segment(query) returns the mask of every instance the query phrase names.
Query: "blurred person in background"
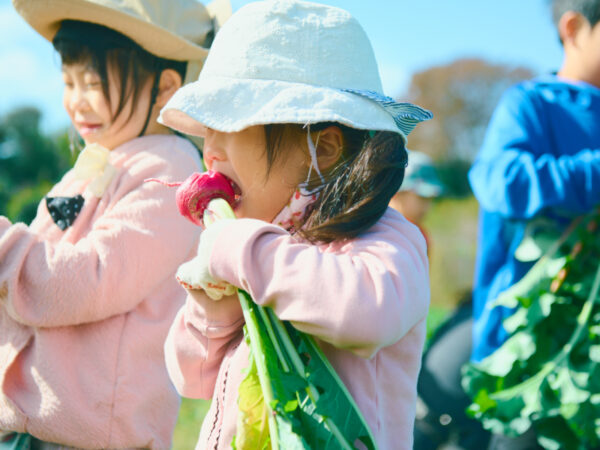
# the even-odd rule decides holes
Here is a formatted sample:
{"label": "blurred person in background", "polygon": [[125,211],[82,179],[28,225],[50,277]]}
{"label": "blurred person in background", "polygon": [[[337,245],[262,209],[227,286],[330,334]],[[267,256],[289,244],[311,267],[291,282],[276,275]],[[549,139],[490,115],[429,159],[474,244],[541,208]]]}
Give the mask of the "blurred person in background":
{"label": "blurred person in background", "polygon": [[[422,361],[422,366],[418,381],[418,403],[414,434],[414,450],[433,450],[438,448],[479,450],[486,447],[490,436],[478,422],[466,416],[465,410],[471,401],[461,387],[461,366],[469,360],[471,348],[472,310],[470,291],[461,298],[456,309],[450,313],[429,339]],[[429,255],[431,258],[431,239],[423,223],[434,200],[444,194],[445,188],[439,177],[433,160],[423,152],[410,150],[404,181],[401,187],[391,200],[389,205],[401,213],[410,221],[419,227],[427,242]]]}
{"label": "blurred person in background", "polygon": [[[552,0],[552,14],[564,51],[564,60],[557,74],[545,75],[517,84],[506,91],[498,104],[489,124],[483,144],[469,174],[470,182],[475,196],[480,204],[480,219],[473,302],[474,318],[472,361],[478,362],[498,349],[508,337],[502,323],[512,312],[511,308],[490,306],[500,293],[519,281],[534,264],[535,259],[525,257],[518,250],[525,237],[544,220],[546,225],[561,230],[576,216],[589,212],[600,203],[600,89],[600,0]],[[493,436],[490,449],[540,449],[534,429],[518,437]]]}
{"label": "blurred person in background", "polygon": [[471,291],[467,291],[459,300],[456,307],[448,316],[441,325],[437,327],[429,339],[424,353],[417,387],[418,393],[417,411],[414,435],[414,450],[481,450],[486,448],[490,439],[490,433],[484,429],[478,421],[469,417],[465,411],[471,402],[461,385],[461,367],[469,361],[472,347],[472,330],[473,324]]}
{"label": "blurred person in background", "polygon": [[398,211],[407,219],[418,227],[424,236],[429,250],[430,242],[428,233],[423,226],[423,221],[430,208],[433,199],[441,195],[443,191],[443,186],[437,174],[436,169],[431,158],[423,152],[412,150],[408,150],[409,157],[404,180],[400,188],[390,201],[389,206]]}

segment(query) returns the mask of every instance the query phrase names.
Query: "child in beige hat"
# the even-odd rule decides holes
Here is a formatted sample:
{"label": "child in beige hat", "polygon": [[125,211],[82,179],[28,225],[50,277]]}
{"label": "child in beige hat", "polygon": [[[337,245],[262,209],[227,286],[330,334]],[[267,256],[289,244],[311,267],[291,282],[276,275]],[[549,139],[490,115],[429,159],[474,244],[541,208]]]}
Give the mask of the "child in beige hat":
{"label": "child in beige hat", "polygon": [[193,0],[13,0],[16,9],[34,29],[53,43],[61,58],[64,83],[64,106],[85,146],[76,163],[52,189],[38,207],[37,216],[29,226],[0,217],[0,436],[0,448],[169,448],[180,401],[169,380],[164,364],[163,345],[171,321],[186,296],[174,277],[177,266],[190,257],[190,249],[195,248],[199,230],[180,217],[174,205],[174,193],[143,181],[150,176],[174,181],[202,169],[198,151],[190,142],[155,121],[159,111],[185,80],[196,78],[221,15]]}

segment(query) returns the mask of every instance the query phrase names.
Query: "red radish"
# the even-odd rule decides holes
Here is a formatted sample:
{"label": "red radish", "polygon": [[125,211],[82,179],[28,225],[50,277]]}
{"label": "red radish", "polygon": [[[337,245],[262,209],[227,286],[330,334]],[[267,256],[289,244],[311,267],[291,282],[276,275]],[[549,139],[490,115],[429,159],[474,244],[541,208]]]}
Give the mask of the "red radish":
{"label": "red radish", "polygon": [[202,226],[204,213],[210,201],[216,198],[223,198],[232,206],[235,200],[235,194],[231,180],[224,175],[218,172],[209,170],[203,173],[194,173],[182,182],[168,183],[158,179],[147,179],[144,181],[155,181],[171,187],[179,186],[176,193],[176,203],[181,214],[186,218],[195,224]]}

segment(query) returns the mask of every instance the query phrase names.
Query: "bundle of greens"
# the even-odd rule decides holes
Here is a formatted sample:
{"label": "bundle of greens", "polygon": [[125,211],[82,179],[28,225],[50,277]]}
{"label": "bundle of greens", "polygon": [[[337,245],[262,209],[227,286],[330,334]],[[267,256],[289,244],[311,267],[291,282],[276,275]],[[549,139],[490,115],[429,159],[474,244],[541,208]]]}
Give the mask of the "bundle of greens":
{"label": "bundle of greens", "polygon": [[[299,331],[289,324],[280,321],[271,309],[257,305],[245,291],[237,290],[245,321],[245,338],[250,348],[250,365],[240,387],[238,399],[239,410],[237,433],[232,444],[235,449],[351,449],[360,441],[368,449],[376,449],[375,441],[355,402],[313,338]],[[236,219],[230,205],[235,200],[235,194],[229,180],[220,173],[209,171],[201,174],[194,174],[182,183],[169,183],[178,187],[176,199],[181,214],[196,224],[201,223],[206,227],[220,219]]]}
{"label": "bundle of greens", "polygon": [[492,306],[502,305],[516,310],[503,324],[510,337],[500,348],[479,363],[466,365],[463,369],[463,387],[474,400],[468,411],[489,430],[511,436],[520,435],[532,426],[536,429],[539,444],[548,449],[590,449],[600,446],[600,239],[597,233],[600,214],[596,213],[576,219],[566,231],[558,238],[520,281],[500,296]]}
{"label": "bundle of greens", "polygon": [[265,308],[254,303],[246,292],[239,290],[238,294],[244,312],[246,337],[251,350],[251,363],[245,378],[240,387],[238,403],[240,408],[237,430],[233,448],[242,449],[353,449],[357,440],[361,441],[367,449],[376,449],[375,442],[366,423],[348,391],[312,337],[279,320],[270,308]]}

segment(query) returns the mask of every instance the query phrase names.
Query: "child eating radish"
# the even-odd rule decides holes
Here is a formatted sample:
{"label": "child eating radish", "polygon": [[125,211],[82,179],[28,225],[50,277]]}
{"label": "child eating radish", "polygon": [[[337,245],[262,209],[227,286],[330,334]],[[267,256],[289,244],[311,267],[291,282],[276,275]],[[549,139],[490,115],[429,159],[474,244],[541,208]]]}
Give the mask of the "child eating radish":
{"label": "child eating radish", "polygon": [[188,289],[188,299],[172,325],[165,345],[167,368],[174,384],[182,396],[213,399],[201,429],[197,449],[230,447],[238,428],[238,390],[248,364],[249,348],[243,334],[244,317],[236,295],[207,295],[213,285],[229,285],[246,290],[257,304],[271,308],[278,318],[313,336],[344,383],[367,422],[380,449],[411,449],[418,377],[429,301],[428,263],[424,238],[416,227],[387,205],[402,181],[407,159],[406,136],[417,123],[430,118],[432,114],[414,105],[396,102],[381,94],[381,84],[371,45],[361,26],[343,9],[293,0],[252,3],[237,11],[219,32],[198,81],[179,90],[162,110],[160,122],[183,132],[204,136],[204,160],[208,169],[226,176],[235,198],[232,202],[237,220],[220,220],[202,232],[199,257],[179,268],[179,279]]}

